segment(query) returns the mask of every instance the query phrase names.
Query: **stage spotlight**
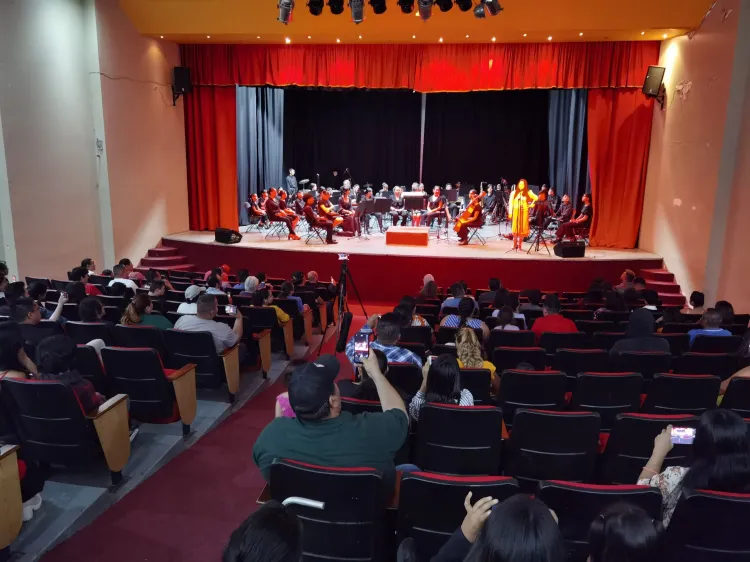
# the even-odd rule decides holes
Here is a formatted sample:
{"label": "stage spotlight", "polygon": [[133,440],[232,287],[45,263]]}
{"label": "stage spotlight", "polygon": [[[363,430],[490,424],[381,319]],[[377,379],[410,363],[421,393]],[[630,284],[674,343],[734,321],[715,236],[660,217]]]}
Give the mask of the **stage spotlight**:
{"label": "stage spotlight", "polygon": [[309,0],[307,5],[312,16],[317,16],[321,15],[324,7],[324,0]]}
{"label": "stage spotlight", "polygon": [[344,9],[344,0],[328,0],[328,5],[332,14],[339,15],[343,13]]}
{"label": "stage spotlight", "polygon": [[455,3],[462,12],[464,12],[469,11],[472,7],[472,0],[455,0]]}
{"label": "stage spotlight", "polygon": [[294,0],[280,0],[278,4],[279,14],[278,20],[286,25],[288,24],[292,17],[292,12],[294,8]]}
{"label": "stage spotlight", "polygon": [[363,22],[364,18],[364,0],[349,0],[349,5],[352,15],[352,19],[355,24],[359,24]]}
{"label": "stage spotlight", "polygon": [[481,3],[475,7],[474,10],[474,16],[479,19],[482,19],[486,17],[484,4],[482,3]]}
{"label": "stage spotlight", "polygon": [[503,9],[498,0],[481,0],[479,6],[478,4],[474,10],[475,17],[480,18],[485,18],[488,13],[491,16],[495,16],[500,13]]}
{"label": "stage spotlight", "polygon": [[369,4],[373,7],[373,11],[377,16],[385,12],[387,8],[386,4],[386,0],[370,0]]}
{"label": "stage spotlight", "polygon": [[453,1],[451,0],[435,0],[435,4],[437,4],[441,12],[446,12],[453,8]]}
{"label": "stage spotlight", "polygon": [[427,21],[431,16],[432,10],[433,0],[418,0],[418,6],[419,16],[423,21]]}
{"label": "stage spotlight", "polygon": [[398,4],[400,7],[402,12],[406,14],[410,14],[413,12],[414,6],[414,0],[398,0]]}

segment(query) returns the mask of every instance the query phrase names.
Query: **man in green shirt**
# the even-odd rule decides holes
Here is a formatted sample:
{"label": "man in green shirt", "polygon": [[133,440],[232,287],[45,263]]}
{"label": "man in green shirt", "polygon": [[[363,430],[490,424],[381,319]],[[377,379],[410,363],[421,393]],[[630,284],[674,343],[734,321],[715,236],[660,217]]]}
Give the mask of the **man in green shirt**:
{"label": "man in green shirt", "polygon": [[383,471],[385,489],[392,488],[395,482],[394,457],[407,438],[409,422],[406,407],[399,394],[380,371],[376,356],[372,352],[364,361],[365,369],[376,384],[382,407],[383,413],[364,413],[357,415],[341,411],[341,397],[335,381],[341,367],[335,356],[325,355],[296,369],[289,383],[289,402],[297,418],[280,417],[273,420],[263,431],[254,445],[253,456],[265,479],[269,479],[270,467],[274,460],[283,458],[331,467],[368,467]]}

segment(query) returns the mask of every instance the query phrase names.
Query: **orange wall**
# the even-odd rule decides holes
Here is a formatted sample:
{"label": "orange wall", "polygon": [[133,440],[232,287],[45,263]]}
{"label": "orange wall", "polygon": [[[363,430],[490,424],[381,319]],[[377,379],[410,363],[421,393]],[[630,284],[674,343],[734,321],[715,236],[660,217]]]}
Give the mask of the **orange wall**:
{"label": "orange wall", "polygon": [[96,7],[100,69],[105,76],[101,77],[115,252],[118,258],[129,256],[135,263],[166,234],[188,230],[188,219],[184,119],[181,99],[173,108],[171,93],[171,68],[180,64],[177,44],[142,37],[119,7],[117,0],[96,0]]}
{"label": "orange wall", "polygon": [[[738,25],[740,0],[720,0],[692,41],[686,35],[662,43],[660,65],[667,68],[665,79],[667,98],[664,112],[655,104],[650,154],[639,247],[663,256],[667,268],[674,273],[685,294],[704,289],[708,250],[727,114],[727,110]],[[677,85],[693,82],[685,101],[678,96]],[[722,21],[723,9],[733,9],[734,15]]]}

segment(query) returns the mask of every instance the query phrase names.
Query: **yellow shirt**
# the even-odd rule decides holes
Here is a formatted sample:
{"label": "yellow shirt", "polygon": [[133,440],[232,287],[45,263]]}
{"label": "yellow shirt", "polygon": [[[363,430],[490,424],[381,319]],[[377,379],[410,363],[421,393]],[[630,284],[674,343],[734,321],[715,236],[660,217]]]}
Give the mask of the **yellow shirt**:
{"label": "yellow shirt", "polygon": [[[491,378],[494,379],[496,375],[496,368],[492,363],[487,361],[483,361],[482,369],[486,369],[490,371],[491,374]],[[460,359],[458,359],[458,364],[460,368],[464,368],[464,366]]]}
{"label": "yellow shirt", "polygon": [[277,306],[275,305],[271,305],[271,307],[275,310],[277,318],[280,324],[284,323],[289,321],[290,319],[289,315],[287,314]]}

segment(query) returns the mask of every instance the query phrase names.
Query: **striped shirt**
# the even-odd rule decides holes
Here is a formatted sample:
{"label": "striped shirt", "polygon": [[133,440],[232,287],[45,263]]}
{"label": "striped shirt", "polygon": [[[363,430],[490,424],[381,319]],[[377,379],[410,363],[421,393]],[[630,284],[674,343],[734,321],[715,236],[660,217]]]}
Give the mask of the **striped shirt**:
{"label": "striped shirt", "polygon": [[[418,420],[420,411],[426,400],[426,394],[420,391],[418,391],[411,401],[408,407],[409,413],[414,420]],[[458,406],[473,406],[474,404],[472,393],[467,389],[462,389]]]}
{"label": "striped shirt", "polygon": [[[453,328],[459,328],[461,321],[461,317],[457,315],[447,315],[442,324],[443,326]],[[471,328],[481,328],[483,324],[481,320],[474,318],[468,318],[467,321],[467,326]]]}

